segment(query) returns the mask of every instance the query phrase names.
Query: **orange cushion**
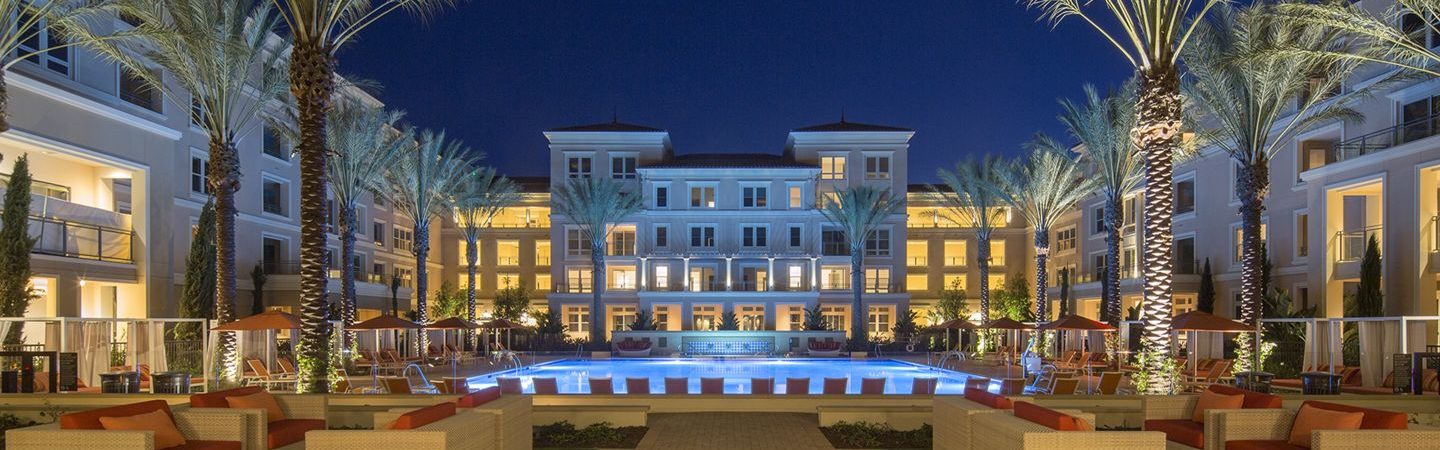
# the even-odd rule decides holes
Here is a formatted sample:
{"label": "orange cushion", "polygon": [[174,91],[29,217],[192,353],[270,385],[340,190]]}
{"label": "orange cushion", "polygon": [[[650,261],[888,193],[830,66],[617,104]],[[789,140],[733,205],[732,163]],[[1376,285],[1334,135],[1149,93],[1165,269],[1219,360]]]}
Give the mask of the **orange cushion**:
{"label": "orange cushion", "polygon": [[314,430],[326,430],[326,420],[314,419],[286,419],[270,422],[267,426],[267,440],[269,450],[299,442],[304,440],[306,432]]}
{"label": "orange cushion", "polygon": [[110,416],[98,418],[104,430],[126,430],[149,431],[154,432],[154,448],[163,449],[184,445],[186,441],[174,423],[170,415],[165,412],[157,410],[130,416]]}
{"label": "orange cushion", "polygon": [[964,397],[969,400],[976,402],[994,409],[1013,409],[1013,402],[1009,399],[1003,396],[978,389],[970,388],[965,391]]}
{"label": "orange cushion", "polygon": [[1267,394],[1241,389],[1231,386],[1216,384],[1212,384],[1206,390],[1228,395],[1244,395],[1244,402],[1241,408],[1246,409],[1268,408],[1271,409],[1282,408],[1283,399],[1275,395]]}
{"label": "orange cushion", "polygon": [[1027,402],[1018,402],[1014,404],[1014,416],[1059,431],[1083,431],[1090,427],[1085,421],[1054,410]]}
{"label": "orange cushion", "polygon": [[1188,419],[1171,419],[1169,420],[1144,420],[1144,431],[1157,431],[1166,434],[1166,440],[1197,448],[1204,448],[1204,425]]}
{"label": "orange cushion", "polygon": [[1204,424],[1205,411],[1211,409],[1241,409],[1245,399],[1244,395],[1229,395],[1210,390],[1201,392],[1194,408],[1191,421]]}
{"label": "orange cushion", "polygon": [[237,441],[210,441],[188,440],[186,444],[170,448],[164,450],[241,450],[241,443]]}
{"label": "orange cushion", "polygon": [[1408,430],[1408,419],[1407,414],[1403,413],[1359,407],[1334,403],[1315,401],[1305,401],[1302,406],[1309,405],[1317,408],[1342,412],[1359,412],[1365,414],[1361,424],[1359,429]]}
{"label": "orange cushion", "polygon": [[482,389],[460,397],[456,403],[457,407],[462,408],[473,408],[484,404],[494,400],[500,398],[501,394],[501,390],[498,386]]}
{"label": "orange cushion", "polygon": [[1311,432],[1315,430],[1359,430],[1364,417],[1364,412],[1346,412],[1323,409],[1307,404],[1302,404],[1293,423],[1288,442],[1293,445],[1309,448],[1312,442]]}
{"label": "orange cushion", "polygon": [[267,422],[271,423],[286,419],[286,416],[273,396],[267,392],[259,392],[254,394],[239,396],[231,396],[225,398],[230,408],[239,409],[261,409],[266,411]]}
{"label": "orange cushion", "polygon": [[250,386],[200,394],[190,395],[190,407],[201,408],[231,408],[226,399],[232,396],[244,396],[264,392],[263,388],[259,386]]}
{"label": "orange cushion", "polygon": [[125,417],[153,411],[164,411],[173,420],[168,403],[162,399],[142,402],[61,415],[60,421],[61,429],[72,430],[86,429],[91,430],[101,430],[105,429],[99,419],[103,417]]}
{"label": "orange cushion", "polygon": [[1237,440],[1235,441],[1227,441],[1225,444],[1225,450],[1303,450],[1304,447],[1292,445],[1285,441],[1275,440]]}
{"label": "orange cushion", "polygon": [[397,430],[409,430],[416,429],[435,422],[452,416],[456,414],[456,410],[455,403],[450,402],[447,402],[418,409],[404,414],[398,417],[395,422],[387,428]]}

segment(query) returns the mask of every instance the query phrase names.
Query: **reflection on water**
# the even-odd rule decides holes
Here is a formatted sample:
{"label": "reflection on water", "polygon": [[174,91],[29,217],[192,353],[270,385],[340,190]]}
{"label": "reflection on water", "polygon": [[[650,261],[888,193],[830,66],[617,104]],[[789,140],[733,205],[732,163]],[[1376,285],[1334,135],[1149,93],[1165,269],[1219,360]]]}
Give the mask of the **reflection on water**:
{"label": "reflection on water", "polygon": [[560,393],[589,393],[589,378],[612,378],[616,394],[626,393],[626,377],[649,378],[651,393],[663,393],[665,377],[687,377],[691,394],[700,392],[700,378],[725,378],[724,392],[728,394],[750,394],[751,378],[771,378],[775,380],[775,394],[785,393],[785,378],[809,378],[811,393],[821,393],[824,378],[847,378],[847,393],[859,393],[862,378],[887,378],[885,394],[910,394],[914,378],[937,378],[936,392],[943,394],[961,394],[968,374],[891,360],[797,359],[750,359],[728,360],[694,359],[613,359],[609,360],[563,360],[529,367],[519,371],[508,371],[471,378],[472,389],[497,385],[495,377],[520,377],[526,393],[533,393],[533,377],[555,377]]}

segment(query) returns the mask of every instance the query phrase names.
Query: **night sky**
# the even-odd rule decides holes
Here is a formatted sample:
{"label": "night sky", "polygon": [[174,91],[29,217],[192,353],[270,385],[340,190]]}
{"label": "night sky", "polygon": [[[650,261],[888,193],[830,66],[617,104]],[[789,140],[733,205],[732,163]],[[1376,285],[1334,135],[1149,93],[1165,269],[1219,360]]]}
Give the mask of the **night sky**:
{"label": "night sky", "polygon": [[547,157],[543,129],[610,120],[615,111],[621,121],[668,129],[677,152],[780,152],[789,129],[839,120],[843,108],[849,121],[915,128],[909,161],[912,182],[932,182],[935,167],[950,166],[967,154],[991,152],[1014,154],[1037,130],[1061,136],[1056,98],[1079,95],[1083,83],[1115,86],[1131,74],[1118,53],[1078,20],[1052,30],[1014,0],[878,1],[710,1],[529,0],[508,2],[470,1],[425,21],[397,13],[367,30],[340,57],[340,73],[382,84],[378,97],[420,127],[441,128],[488,155],[487,163],[510,175],[545,175]]}

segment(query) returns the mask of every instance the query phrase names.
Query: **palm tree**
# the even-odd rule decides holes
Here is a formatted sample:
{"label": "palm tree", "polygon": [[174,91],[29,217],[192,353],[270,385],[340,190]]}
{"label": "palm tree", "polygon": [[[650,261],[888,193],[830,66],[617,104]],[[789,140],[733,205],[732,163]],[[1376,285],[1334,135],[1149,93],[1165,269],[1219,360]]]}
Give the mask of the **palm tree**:
{"label": "palm tree", "polygon": [[[1145,162],[1145,178],[1143,218],[1144,329],[1142,339],[1144,350],[1154,356],[1146,359],[1147,393],[1166,393],[1171,390],[1170,381],[1160,372],[1171,346],[1170,321],[1173,304],[1172,157],[1181,148],[1181,130],[1183,121],[1179,68],[1181,51],[1201,18],[1212,8],[1230,0],[1107,0],[1100,6],[1081,0],[1024,0],[1026,5],[1040,10],[1044,19],[1054,25],[1067,18],[1078,18],[1095,30],[1114,46],[1137,72],[1138,84],[1135,127],[1131,135]],[[1102,10],[1114,24],[1108,27],[1096,21],[1090,10]],[[1186,25],[1187,15],[1197,10],[1190,22]]]}
{"label": "palm tree", "polygon": [[891,215],[901,211],[904,206],[904,198],[893,194],[887,189],[865,185],[858,185],[837,191],[823,202],[819,210],[829,221],[838,227],[845,237],[848,245],[851,263],[851,290],[853,297],[851,309],[851,350],[863,351],[868,343],[866,336],[867,311],[862,303],[862,295],[865,285],[863,265],[867,241]]}
{"label": "palm tree", "polygon": [[1001,181],[995,169],[1004,164],[998,159],[987,154],[983,160],[969,159],[957,163],[953,172],[941,168],[936,171],[949,193],[934,187],[930,189],[940,194],[946,218],[960,226],[971,227],[975,233],[978,259],[980,312],[982,323],[990,322],[990,296],[989,275],[991,258],[990,251],[991,236],[995,228],[1002,223],[1007,212],[1003,205],[1003,200],[997,193],[1001,187]]}
{"label": "palm tree", "polygon": [[516,185],[510,180],[497,174],[493,168],[486,168],[470,173],[461,181],[454,195],[453,205],[455,218],[466,242],[467,285],[466,320],[474,321],[477,315],[476,294],[476,266],[478,262],[478,239],[482,230],[489,227],[493,218],[505,208],[520,201],[520,194]]}
{"label": "palm tree", "polygon": [[[1440,28],[1433,19],[1440,16],[1440,0],[1396,0],[1395,5],[1380,17],[1370,13],[1357,2],[1289,2],[1277,4],[1274,9],[1282,19],[1296,23],[1330,28],[1344,36],[1357,39],[1361,48],[1321,49],[1298,47],[1272,49],[1273,54],[1286,54],[1317,55],[1363,63],[1375,62],[1389,65],[1428,77],[1440,77],[1440,54],[1427,41],[1426,34],[1440,34]],[[1402,20],[1409,14],[1422,19],[1412,22]],[[1402,27],[1396,27],[1395,23],[1402,23]]]}
{"label": "palm tree", "polygon": [[1037,135],[1029,155],[1004,168],[1000,173],[1003,189],[998,190],[998,195],[1025,219],[1034,231],[1034,243],[1036,264],[1035,283],[1036,319],[1040,322],[1048,321],[1047,276],[1047,263],[1050,246],[1050,229],[1083,198],[1089,196],[1094,186],[1094,181],[1085,177],[1084,168],[1067,154],[1067,148],[1045,135]]}
{"label": "palm tree", "polygon": [[551,201],[554,212],[565,217],[579,228],[582,235],[589,240],[592,266],[592,293],[590,341],[593,345],[604,341],[604,331],[601,325],[601,302],[605,287],[605,255],[610,233],[618,223],[640,210],[643,206],[641,195],[625,191],[622,183],[606,178],[588,177],[568,179],[567,183],[552,191]]}
{"label": "palm tree", "polygon": [[[1060,102],[1064,112],[1059,118],[1070,134],[1083,145],[1083,158],[1104,199],[1104,217],[1107,250],[1105,268],[1120,268],[1121,222],[1124,195],[1140,187],[1143,173],[1143,162],[1140,154],[1130,137],[1135,118],[1133,110],[1134,100],[1133,85],[1103,98],[1092,84],[1083,87],[1085,96],[1082,104],[1065,99]],[[1107,289],[1101,301],[1101,320],[1117,326],[1121,318],[1121,302],[1119,284],[1121,275],[1119,270],[1105,270],[1103,282]]]}
{"label": "palm tree", "polygon": [[[0,132],[9,131],[8,95],[5,77],[10,68],[20,61],[33,60],[44,54],[67,51],[68,47],[91,44],[101,40],[123,39],[134,34],[129,32],[119,32],[103,36],[93,33],[90,26],[97,19],[110,17],[114,10],[111,0],[54,0],[46,1],[24,0],[0,0],[0,16],[7,19],[0,22]],[[42,40],[41,35],[48,35],[48,39]]]}
{"label": "palm tree", "polygon": [[[217,2],[202,0],[117,0],[114,5],[118,11],[139,21],[132,34],[136,39],[103,39],[75,29],[72,34],[86,36],[87,47],[118,63],[152,90],[160,92],[174,104],[197,108],[202,112],[191,119],[208,134],[207,184],[214,198],[216,231],[215,318],[220,324],[236,319],[237,272],[235,259],[236,193],[240,186],[240,159],[236,147],[239,136],[254,126],[264,105],[284,95],[283,51],[268,41],[279,21],[270,4],[247,2]],[[221,379],[236,383],[240,374],[234,333],[220,333]],[[161,71],[131,55],[142,55]],[[163,74],[168,72],[175,83],[166,85]]]}
{"label": "palm tree", "polygon": [[329,371],[329,344],[330,328],[325,319],[327,306],[326,233],[328,211],[325,206],[327,161],[326,141],[327,113],[331,107],[336,85],[337,52],[370,25],[394,11],[404,10],[423,15],[454,3],[450,0],[269,0],[276,5],[287,26],[291,49],[289,71],[290,90],[296,104],[300,139],[295,152],[299,154],[301,206],[300,259],[301,320],[304,325],[297,350],[301,367],[299,392],[325,392],[329,389],[325,380]]}
{"label": "palm tree", "polygon": [[[1272,13],[1273,6],[1259,4],[1238,11],[1228,6],[1217,9],[1198,29],[1192,44],[1185,50],[1190,76],[1183,88],[1193,107],[1190,112],[1211,125],[1205,132],[1214,135],[1205,139],[1226,152],[1236,165],[1235,193],[1240,203],[1241,229],[1241,320],[1253,326],[1260,317],[1263,298],[1262,274],[1264,238],[1260,232],[1270,181],[1269,165],[1275,154],[1287,147],[1296,134],[1335,120],[1361,121],[1364,116],[1346,106],[1349,102],[1333,101],[1343,84],[1360,64],[1358,60],[1334,58],[1326,54],[1348,53],[1351,42],[1338,29],[1288,21]],[[1304,52],[1271,53],[1281,48],[1309,50]],[[1258,356],[1258,340],[1254,341],[1253,355]]]}
{"label": "palm tree", "polygon": [[[427,268],[430,222],[448,212],[452,193],[470,173],[476,170],[472,165],[484,155],[474,153],[458,140],[447,140],[445,133],[426,130],[401,150],[396,162],[384,173],[388,186],[385,190],[396,210],[412,218],[414,239],[412,252],[416,259],[416,277],[415,286],[417,322],[424,324],[428,322],[427,293]],[[418,342],[420,352],[428,350],[428,333],[420,332]]]}
{"label": "palm tree", "polygon": [[[357,225],[356,208],[364,193],[381,191],[384,186],[383,173],[398,162],[402,150],[415,138],[409,130],[401,131],[398,125],[405,113],[366,105],[357,100],[346,100],[328,112],[327,145],[333,158],[327,166],[326,176],[334,205],[340,217],[336,221],[340,243],[341,295],[341,314],[344,327],[347,331],[354,325],[356,314],[356,268],[354,260]],[[281,137],[293,145],[299,142],[299,133],[295,126],[297,118],[293,109],[288,109],[284,119],[267,120]],[[353,332],[346,332],[343,345],[348,348],[353,339]]]}

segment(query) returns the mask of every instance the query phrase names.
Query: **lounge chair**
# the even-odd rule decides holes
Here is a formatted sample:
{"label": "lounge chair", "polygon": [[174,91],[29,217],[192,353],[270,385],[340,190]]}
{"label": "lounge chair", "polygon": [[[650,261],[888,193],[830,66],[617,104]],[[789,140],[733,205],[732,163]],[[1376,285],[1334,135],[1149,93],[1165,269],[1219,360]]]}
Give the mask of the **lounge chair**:
{"label": "lounge chair", "polygon": [[[325,395],[275,395],[267,393],[258,385],[189,396],[190,409],[205,411],[226,410],[241,413],[246,417],[247,442],[257,449],[274,449],[299,450],[304,448],[305,433],[314,430],[323,430],[327,428],[328,401]],[[264,407],[264,401],[257,402],[253,396],[267,396],[278,407],[276,411],[271,411]],[[277,417],[272,414],[277,412],[281,415]]]}
{"label": "lounge chair", "polygon": [[1220,360],[1210,365],[1209,369],[1203,377],[1187,377],[1182,382],[1182,386],[1188,389],[1202,390],[1207,387],[1218,383],[1221,377],[1228,369],[1230,364],[1230,360]]}
{"label": "lounge chair", "polygon": [[665,394],[670,395],[684,395],[688,394],[688,379],[683,377],[666,377],[664,381],[665,390]]}
{"label": "lounge chair", "polygon": [[[1410,449],[1435,448],[1440,441],[1440,430],[1407,424],[1407,414],[1319,401],[1305,401],[1298,410],[1280,409],[1249,409],[1220,411],[1206,420],[1216,422],[1214,442],[1223,443],[1225,450],[1300,449],[1308,441],[1308,448],[1316,450],[1345,449]],[[1330,416],[1335,413],[1361,413],[1358,428],[1344,427],[1338,423],[1344,419]]]}
{"label": "lounge chair", "polygon": [[552,377],[538,377],[532,379],[534,387],[535,394],[544,395],[553,395],[558,394],[558,384],[556,378]]}
{"label": "lounge chair", "polygon": [[808,395],[810,392],[810,378],[786,378],[786,395]]}
{"label": "lounge chair", "polygon": [[650,394],[650,387],[649,378],[641,377],[627,377],[625,381],[627,394],[637,395],[638,394]]}
{"label": "lounge chair", "polygon": [[1163,432],[1172,449],[1220,449],[1222,441],[1218,441],[1219,435],[1215,430],[1216,422],[1211,419],[1224,408],[1208,407],[1199,411],[1201,396],[1217,394],[1225,396],[1241,395],[1240,409],[1276,409],[1282,406],[1282,399],[1278,396],[1245,390],[1218,384],[1207,386],[1206,391],[1213,394],[1164,396],[1142,396],[1143,430]]}
{"label": "lounge chair", "polygon": [[830,378],[828,377],[824,379],[823,384],[822,394],[827,395],[841,395],[846,393],[848,381],[848,378]]}
{"label": "lounge chair", "polygon": [[883,395],[888,380],[884,378],[862,378],[861,389],[861,395]]}
{"label": "lounge chair", "polygon": [[254,375],[246,378],[242,378],[242,384],[250,384],[262,386],[267,389],[271,389],[275,387],[289,387],[292,392],[298,384],[298,379],[291,377],[284,377],[272,375],[265,366],[259,359],[247,359],[246,363]]}
{"label": "lounge chair", "polygon": [[379,377],[380,381],[384,385],[386,393],[393,394],[410,394],[414,392],[408,378],[404,377]]}
{"label": "lounge chair", "polygon": [[1098,385],[1093,393],[1104,395],[1116,395],[1120,383],[1123,379],[1123,373],[1119,372],[1105,372],[1100,375]]}
{"label": "lounge chair", "polygon": [[591,395],[614,395],[614,389],[613,380],[608,377],[591,377],[588,381]]}
{"label": "lounge chair", "polygon": [[934,378],[914,378],[912,384],[911,395],[934,395],[937,387],[938,379]]}
{"label": "lounge chair", "polygon": [[774,393],[774,380],[771,378],[751,378],[751,395],[770,395]]}
{"label": "lounge chair", "polygon": [[1000,385],[999,394],[1004,395],[1020,395],[1024,394],[1026,380],[1023,378],[1005,378],[1000,380]]}
{"label": "lounge chair", "polygon": [[1054,381],[1054,383],[1050,389],[1049,394],[1054,395],[1074,395],[1079,384],[1079,379],[1075,378],[1059,378]]}
{"label": "lounge chair", "polygon": [[455,402],[448,401],[401,414],[389,411],[374,414],[375,430],[319,430],[306,433],[306,450],[343,450],[365,448],[457,450],[488,447],[476,447],[480,442],[495,442],[497,431],[490,424],[492,420],[485,414],[459,413]]}
{"label": "lounge chair", "polygon": [[972,419],[974,429],[982,429],[987,432],[974,434],[971,448],[1004,450],[1009,449],[1115,449],[1138,450],[1164,450],[1166,445],[1164,434],[1157,432],[1133,431],[1094,431],[1094,414],[1070,413],[1051,409],[1025,402],[1014,403],[1013,414],[1008,412],[975,415]]}
{"label": "lounge chair", "polygon": [[[165,400],[152,400],[143,402],[64,414],[56,422],[6,431],[5,448],[11,450],[91,450],[95,449],[136,450],[154,450],[157,446],[157,430],[165,431],[163,439],[182,439],[181,446],[175,447],[173,442],[160,442],[177,450],[209,449],[220,450],[245,450],[247,435],[245,415],[237,412],[198,411],[191,409],[172,411]],[[106,429],[104,422],[112,422],[119,418],[128,418],[130,429]],[[138,415],[148,415],[155,420],[137,424],[133,422],[143,421]],[[164,415],[155,417],[156,412]]]}
{"label": "lounge chair", "polygon": [[509,377],[497,377],[496,380],[499,387],[503,394],[519,394],[523,393],[523,384],[521,378]]}
{"label": "lounge chair", "polygon": [[705,377],[701,379],[701,395],[713,395],[724,394],[724,378],[711,378]]}

